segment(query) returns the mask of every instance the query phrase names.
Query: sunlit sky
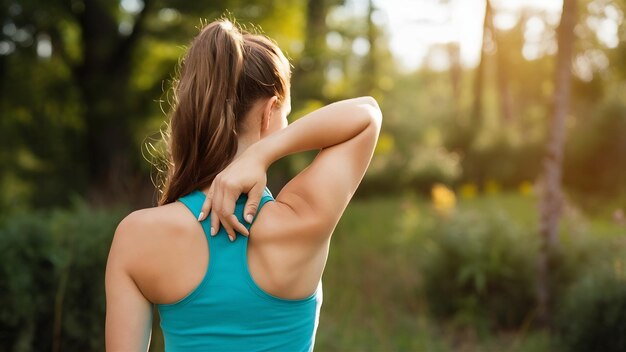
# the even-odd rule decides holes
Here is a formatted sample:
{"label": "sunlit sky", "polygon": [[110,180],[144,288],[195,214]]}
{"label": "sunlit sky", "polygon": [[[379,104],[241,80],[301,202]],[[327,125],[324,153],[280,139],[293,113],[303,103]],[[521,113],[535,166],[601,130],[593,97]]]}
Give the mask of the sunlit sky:
{"label": "sunlit sky", "polygon": [[[462,65],[473,66],[478,62],[482,37],[482,27],[484,18],[485,4],[484,0],[451,0],[443,4],[436,0],[374,0],[374,6],[379,10],[373,18],[377,24],[384,26],[388,34],[389,44],[392,52],[402,67],[409,69],[414,69],[424,64],[430,47],[434,45],[455,42],[460,44]],[[521,10],[525,7],[544,12],[549,25],[556,26],[559,22],[562,4],[562,0],[492,0],[492,5],[495,9],[494,24],[501,29],[508,29],[515,25],[519,17]],[[523,50],[524,56],[530,60],[540,55],[540,50],[554,51],[556,47],[540,49],[538,42],[533,46],[533,38],[539,41],[545,28],[545,22],[535,19],[528,22],[525,31],[526,44]],[[615,21],[606,21],[599,24],[598,36],[609,48],[617,45],[617,29],[623,18],[623,14],[615,14]],[[368,0],[348,0],[343,11],[356,15],[366,13]],[[435,57],[427,63],[434,66],[441,65],[443,70],[447,64],[447,57]]]}
{"label": "sunlit sky", "polygon": [[[466,67],[476,66],[480,56],[485,6],[485,0],[372,0],[376,10],[372,18],[375,23],[384,29],[389,46],[401,69],[412,70],[425,65],[433,69],[444,70],[448,68],[450,56],[442,47],[448,43],[459,43],[461,62]],[[524,57],[531,60],[556,52],[556,43],[554,39],[546,40],[546,31],[556,27],[560,19],[562,0],[490,0],[494,11],[494,23],[497,28],[503,30],[509,29],[516,25],[523,10],[540,12],[542,16],[531,16],[527,21],[524,28],[524,44],[521,50]],[[619,43],[618,30],[624,19],[624,14],[615,6],[600,0],[594,0],[587,4],[588,11],[600,16],[586,16],[586,25],[593,30],[601,43],[610,48],[616,47]],[[349,18],[363,21],[366,17],[369,0],[346,0],[345,5],[335,8],[329,15],[332,23],[334,18],[338,23]],[[592,65],[601,68],[609,64],[604,56],[590,52],[587,59],[575,61],[575,71],[582,76],[589,76]],[[358,55],[366,55],[369,49],[369,42],[364,37],[355,39],[351,49]],[[121,5],[128,13],[137,13],[143,6],[142,0],[121,0]],[[342,48],[343,39],[339,33],[331,31],[326,38],[329,48]],[[303,49],[300,42],[298,46],[290,49],[297,51]]]}
{"label": "sunlit sky", "polygon": [[[409,69],[413,69],[423,64],[429,49],[432,45],[453,42],[460,43],[461,60],[464,65],[471,66],[475,65],[479,58],[480,48],[482,41],[482,28],[484,17],[485,4],[484,0],[451,0],[445,5],[436,0],[374,0],[374,6],[382,11],[375,19],[387,28],[392,52],[403,66]],[[494,21],[500,27],[509,27],[514,24],[516,20],[515,16],[523,6],[529,6],[547,11],[558,22],[563,0],[494,0],[491,5],[507,13]],[[355,12],[366,12],[367,0],[349,0],[348,7],[352,7]]]}

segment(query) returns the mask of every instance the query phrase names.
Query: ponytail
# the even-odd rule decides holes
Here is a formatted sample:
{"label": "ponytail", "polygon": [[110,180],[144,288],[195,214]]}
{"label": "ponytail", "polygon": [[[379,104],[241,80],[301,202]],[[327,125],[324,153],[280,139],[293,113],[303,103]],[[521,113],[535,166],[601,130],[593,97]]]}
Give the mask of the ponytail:
{"label": "ponytail", "polygon": [[232,162],[238,147],[237,134],[245,114],[257,99],[276,95],[283,99],[288,92],[289,70],[288,63],[276,45],[264,36],[242,33],[230,20],[222,19],[208,24],[193,41],[181,64],[179,80],[174,83],[173,103],[168,131],[163,136],[167,148],[165,178],[160,190],[159,205],[168,204],[196,189],[210,185],[216,175]]}

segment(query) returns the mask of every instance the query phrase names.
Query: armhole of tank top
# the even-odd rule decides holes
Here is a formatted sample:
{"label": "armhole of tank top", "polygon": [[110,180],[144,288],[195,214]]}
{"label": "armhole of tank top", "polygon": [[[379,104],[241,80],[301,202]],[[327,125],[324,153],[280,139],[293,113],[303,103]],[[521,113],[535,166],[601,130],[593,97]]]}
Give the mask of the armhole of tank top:
{"label": "armhole of tank top", "polygon": [[[315,300],[320,286],[318,285],[317,289],[313,293],[307,297],[299,299],[288,299],[275,296],[267,292],[257,285],[250,272],[248,264],[248,256],[247,254],[248,250],[247,246],[248,242],[246,240],[246,248],[242,252],[242,262],[243,262],[246,279],[252,291],[262,298],[280,304],[304,304]],[[263,196],[259,206],[258,217],[264,204],[270,201],[275,201],[271,194]]]}
{"label": "armhole of tank top", "polygon": [[[211,236],[207,234],[205,224],[210,224],[210,215],[199,225],[201,225],[206,241],[206,247],[208,255],[208,261],[206,269],[203,277],[201,281],[197,286],[181,299],[175,302],[171,303],[161,304],[157,304],[158,309],[165,309],[165,310],[178,307],[183,306],[192,300],[202,289],[207,283],[212,275],[211,255],[210,250]],[[191,213],[195,218],[196,214],[190,205],[186,202],[179,200],[182,204],[184,204]]]}

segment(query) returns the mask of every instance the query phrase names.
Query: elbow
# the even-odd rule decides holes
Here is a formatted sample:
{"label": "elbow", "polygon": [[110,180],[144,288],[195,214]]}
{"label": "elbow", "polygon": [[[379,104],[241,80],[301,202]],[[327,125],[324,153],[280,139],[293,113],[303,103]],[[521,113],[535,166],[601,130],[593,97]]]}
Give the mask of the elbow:
{"label": "elbow", "polygon": [[364,104],[368,105],[374,108],[379,109],[379,107],[378,103],[374,97],[370,96],[363,96],[361,98]]}
{"label": "elbow", "polygon": [[369,119],[371,124],[373,124],[379,131],[382,123],[382,112],[378,103],[375,98],[369,96],[365,96],[360,98],[362,102],[362,106],[366,113],[366,115]]}

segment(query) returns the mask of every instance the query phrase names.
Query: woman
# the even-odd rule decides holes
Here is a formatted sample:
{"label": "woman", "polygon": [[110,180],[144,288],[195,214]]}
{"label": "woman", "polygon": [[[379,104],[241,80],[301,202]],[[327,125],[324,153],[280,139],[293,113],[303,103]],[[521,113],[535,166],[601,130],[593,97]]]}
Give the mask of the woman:
{"label": "woman", "polygon": [[[111,248],[106,273],[107,316],[106,321],[107,351],[145,351],[149,345],[153,304],[158,307],[167,351],[311,351],[313,347],[322,295],[320,283],[333,230],[360,182],[370,161],[378,137],[382,116],[375,100],[365,97],[336,102],[311,113],[286,126],[290,109],[290,65],[278,47],[264,36],[243,33],[227,20],[219,20],[207,25],[193,41],[181,64],[180,77],[174,88],[175,97],[167,139],[169,165],[158,207],[133,212],[118,225]],[[274,199],[265,187],[267,167],[288,154],[315,149],[320,151],[312,163],[289,182]]]}

